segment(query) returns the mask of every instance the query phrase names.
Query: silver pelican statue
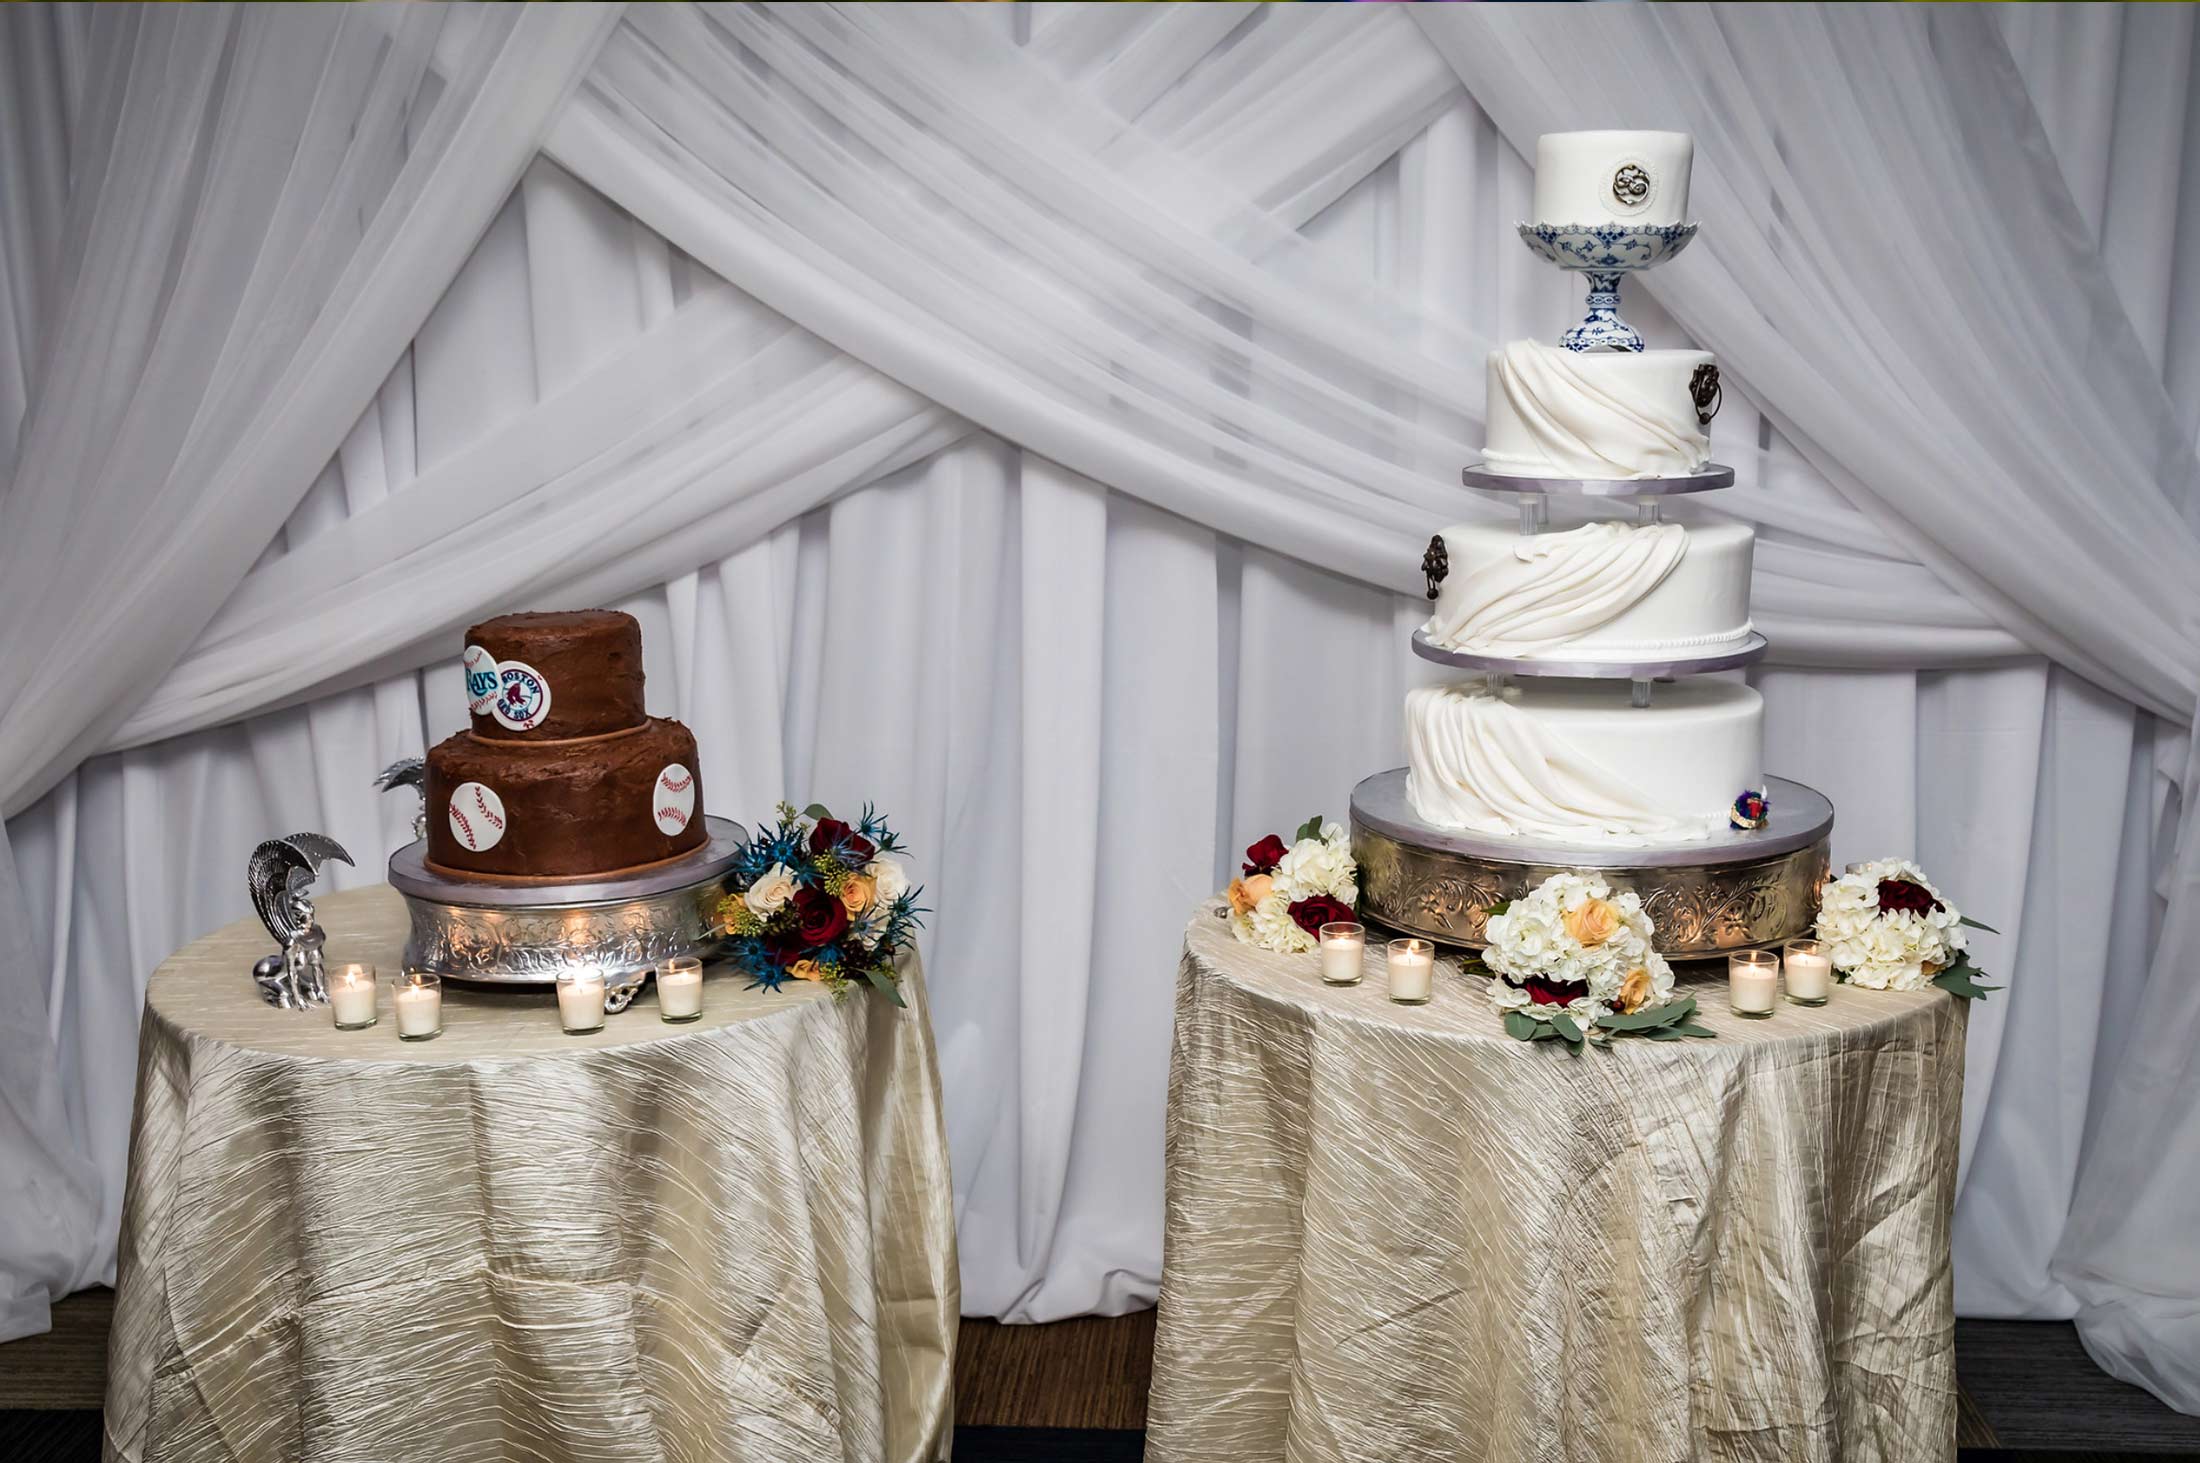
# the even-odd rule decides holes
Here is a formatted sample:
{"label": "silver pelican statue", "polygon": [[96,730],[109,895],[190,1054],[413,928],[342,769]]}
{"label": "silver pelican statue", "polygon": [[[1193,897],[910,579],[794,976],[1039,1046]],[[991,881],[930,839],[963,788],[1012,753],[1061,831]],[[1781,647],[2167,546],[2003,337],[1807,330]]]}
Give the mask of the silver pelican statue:
{"label": "silver pelican statue", "polygon": [[265,1001],[286,1009],[302,1009],[325,1004],[324,930],[314,921],[314,907],[308,891],[328,859],[354,863],[342,845],[322,834],[305,832],[265,841],[254,850],[248,866],[248,881],[254,910],[283,949],[256,962],[252,973]]}
{"label": "silver pelican statue", "polygon": [[375,787],[386,792],[401,787],[412,787],[421,799],[413,821],[413,832],[415,839],[425,838],[427,833],[427,819],[424,758],[407,757],[392,763],[375,777]]}

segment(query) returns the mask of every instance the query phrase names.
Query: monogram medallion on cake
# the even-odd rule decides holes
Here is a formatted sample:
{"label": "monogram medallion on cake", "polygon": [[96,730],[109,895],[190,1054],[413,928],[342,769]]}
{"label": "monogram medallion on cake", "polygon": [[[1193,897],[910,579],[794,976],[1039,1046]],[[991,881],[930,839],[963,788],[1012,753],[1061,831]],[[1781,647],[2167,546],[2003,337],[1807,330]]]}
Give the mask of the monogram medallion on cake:
{"label": "monogram medallion on cake", "polygon": [[1614,206],[1623,213],[1637,212],[1649,205],[1653,192],[1653,182],[1650,172],[1639,162],[1629,161],[1622,164],[1614,171],[1611,188]]}

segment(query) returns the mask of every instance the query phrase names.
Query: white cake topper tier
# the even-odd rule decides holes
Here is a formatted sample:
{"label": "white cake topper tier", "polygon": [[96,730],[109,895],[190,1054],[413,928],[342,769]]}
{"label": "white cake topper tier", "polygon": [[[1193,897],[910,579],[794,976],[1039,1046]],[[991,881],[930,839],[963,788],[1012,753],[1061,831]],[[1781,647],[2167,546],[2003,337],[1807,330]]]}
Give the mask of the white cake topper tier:
{"label": "white cake topper tier", "polygon": [[1657,226],[1687,221],[1694,139],[1688,134],[1668,131],[1602,130],[1544,134],[1537,139],[1533,218],[1546,223],[1583,225],[1607,223]]}
{"label": "white cake topper tier", "polygon": [[1588,313],[1582,322],[1565,333],[1561,344],[1573,351],[1610,350],[1638,352],[1645,348],[1641,335],[1618,315],[1620,279],[1624,274],[1654,266],[1676,255],[1694,235],[1696,224],[1686,221],[1693,142],[1687,134],[1649,131],[1596,131],[1548,134],[1538,138],[1533,220],[1518,225],[1523,242],[1549,262],[1588,275]]}

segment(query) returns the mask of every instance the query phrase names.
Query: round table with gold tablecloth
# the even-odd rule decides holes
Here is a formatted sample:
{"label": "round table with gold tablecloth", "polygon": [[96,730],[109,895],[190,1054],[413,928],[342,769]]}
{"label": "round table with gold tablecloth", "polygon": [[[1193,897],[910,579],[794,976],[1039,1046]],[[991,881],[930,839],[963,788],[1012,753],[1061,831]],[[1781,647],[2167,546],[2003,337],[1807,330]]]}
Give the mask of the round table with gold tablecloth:
{"label": "round table with gold tablecloth", "polygon": [[1772,1020],[1742,1020],[1726,1010],[1722,979],[1682,980],[1717,1039],[1627,1040],[1579,1054],[1506,1036],[1479,977],[1441,961],[1433,1000],[1416,1008],[1387,1000],[1381,942],[1371,938],[1360,985],[1323,986],[1316,955],[1278,956],[1236,942],[1213,904],[1192,919],[1179,972],[1167,1137],[1167,1225],[1147,1457],[1157,1463],[1486,1463],[1715,1459],[1816,1463],[1953,1459],[1956,1409],[1949,1229],[1956,1184],[1964,1027],[1960,1001],[1935,989],[1901,995],[1839,987],[1820,1009],[1782,1002]]}
{"label": "round table with gold tablecloth", "polygon": [[[240,922],[185,948],[154,973],[147,994],[105,1418],[108,1457],[381,1463],[554,1458],[571,1463],[824,1457],[914,1463],[947,1456],[959,1291],[937,1066],[915,957],[905,966],[906,1011],[868,993],[840,1000],[799,981],[771,994],[713,966],[700,1021],[666,1025],[647,995],[592,1035],[564,1035],[549,993],[445,986],[445,1032],[429,1042],[399,1042],[384,985],[378,1026],[335,1031],[328,1010],[282,1011],[261,1003],[248,970],[271,943],[255,922]],[[360,959],[395,973],[408,924],[399,896],[383,885],[319,899],[331,964]]]}

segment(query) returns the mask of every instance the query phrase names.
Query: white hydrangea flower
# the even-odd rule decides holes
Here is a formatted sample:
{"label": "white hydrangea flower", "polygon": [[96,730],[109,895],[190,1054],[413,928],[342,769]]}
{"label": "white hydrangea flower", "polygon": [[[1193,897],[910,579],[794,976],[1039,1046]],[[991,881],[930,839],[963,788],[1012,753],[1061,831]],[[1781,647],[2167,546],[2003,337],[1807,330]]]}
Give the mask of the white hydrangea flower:
{"label": "white hydrangea flower", "polygon": [[1314,895],[1327,895],[1349,902],[1356,900],[1356,870],[1347,843],[1309,837],[1292,846],[1278,863],[1274,875],[1278,889],[1289,894],[1291,902]]}
{"label": "white hydrangea flower", "polygon": [[[1565,872],[1553,876],[1486,922],[1484,962],[1494,973],[1490,995],[1499,1010],[1523,1010],[1543,1020],[1562,1010],[1585,1027],[1614,1008],[1631,973],[1641,969],[1650,983],[1643,1005],[1662,1004],[1673,988],[1672,970],[1651,945],[1655,927],[1633,891],[1615,896],[1603,880]],[[1564,917],[1593,898],[1610,903],[1619,916],[1619,927],[1597,945],[1584,947],[1569,931]],[[1560,985],[1581,984],[1586,992],[1560,1005],[1536,1000],[1520,985],[1532,976]]]}
{"label": "white hydrangea flower", "polygon": [[1341,824],[1330,822],[1323,825],[1321,836],[1301,839],[1286,852],[1272,872],[1267,893],[1248,912],[1229,916],[1233,934],[1242,942],[1280,953],[1291,954],[1313,951],[1318,942],[1315,936],[1299,927],[1290,914],[1290,905],[1317,896],[1327,896],[1353,906],[1358,900],[1357,867],[1351,855],[1348,832]]}
{"label": "white hydrangea flower", "polygon": [[[1817,936],[1828,944],[1830,959],[1850,983],[1870,989],[1913,990],[1921,988],[1969,946],[1960,911],[1945,899],[1916,864],[1899,858],[1858,863],[1822,888]],[[1879,908],[1879,888],[1884,879],[1917,885],[1940,907],[1923,910]]]}
{"label": "white hydrangea flower", "polygon": [[1313,950],[1317,943],[1315,936],[1300,928],[1289,914],[1290,900],[1279,890],[1271,893],[1254,906],[1247,920],[1253,942],[1266,949],[1280,953],[1300,953]]}

